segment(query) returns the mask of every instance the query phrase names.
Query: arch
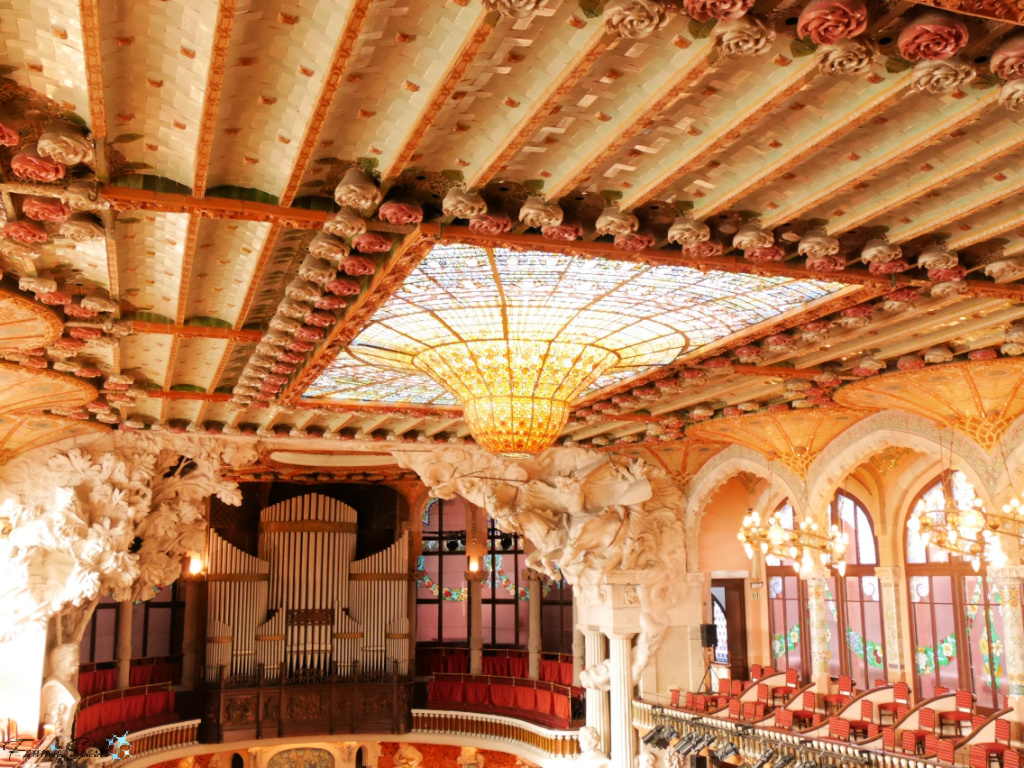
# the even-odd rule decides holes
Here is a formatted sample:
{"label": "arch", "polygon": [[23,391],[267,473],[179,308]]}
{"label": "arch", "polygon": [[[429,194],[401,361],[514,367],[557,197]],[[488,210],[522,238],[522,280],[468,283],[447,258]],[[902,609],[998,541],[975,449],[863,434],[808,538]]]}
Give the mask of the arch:
{"label": "arch", "polygon": [[980,494],[984,491],[990,494],[996,486],[1000,475],[1006,475],[1000,467],[993,467],[987,456],[977,444],[960,434],[949,430],[941,430],[934,422],[915,415],[892,411],[886,411],[866,417],[834,439],[812,464],[808,472],[807,491],[810,508],[819,509],[830,501],[843,478],[876,453],[893,446],[906,447],[920,454],[940,458],[940,441],[942,445],[941,455],[946,455],[949,443],[952,438],[954,465],[965,472]]}
{"label": "arch", "polygon": [[235,752],[231,758],[231,768],[246,768],[245,758],[240,752]]}
{"label": "arch", "polygon": [[804,485],[795,474],[780,465],[769,463],[763,455],[749,448],[738,445],[731,445],[708,461],[694,477],[689,487],[686,510],[685,524],[688,571],[700,571],[699,542],[700,524],[711,498],[724,482],[740,472],[749,472],[767,480],[771,479],[776,492],[770,502],[776,497],[789,499],[799,515],[807,508]]}

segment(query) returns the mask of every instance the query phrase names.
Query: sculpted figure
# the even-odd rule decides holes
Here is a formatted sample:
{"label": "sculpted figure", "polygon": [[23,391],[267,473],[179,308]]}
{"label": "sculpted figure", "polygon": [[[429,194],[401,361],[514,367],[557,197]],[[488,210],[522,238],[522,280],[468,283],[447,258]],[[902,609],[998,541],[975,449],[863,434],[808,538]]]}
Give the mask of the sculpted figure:
{"label": "sculpted figure", "polygon": [[588,768],[606,768],[611,765],[608,756],[601,750],[601,739],[597,730],[591,726],[584,726],[579,731],[579,741],[581,753],[579,760]]}
{"label": "sculpted figure", "polygon": [[45,722],[54,726],[56,737],[60,739],[70,735],[73,721],[80,697],[77,689],[71,681],[78,670],[79,663],[79,648],[76,644],[68,643],[56,646],[50,653],[50,674],[43,685],[41,693],[41,709]]}
{"label": "sculpted figure", "polygon": [[472,747],[462,746],[460,755],[455,762],[462,768],[485,768],[485,760],[484,755],[479,752],[476,748]]}
{"label": "sculpted figure", "polygon": [[420,768],[423,760],[423,754],[410,744],[402,744],[398,748],[394,757],[396,768]]}
{"label": "sculpted figure", "polygon": [[609,661],[605,660],[596,665],[584,669],[580,674],[580,680],[583,687],[590,689],[602,691],[610,690],[610,672]]}

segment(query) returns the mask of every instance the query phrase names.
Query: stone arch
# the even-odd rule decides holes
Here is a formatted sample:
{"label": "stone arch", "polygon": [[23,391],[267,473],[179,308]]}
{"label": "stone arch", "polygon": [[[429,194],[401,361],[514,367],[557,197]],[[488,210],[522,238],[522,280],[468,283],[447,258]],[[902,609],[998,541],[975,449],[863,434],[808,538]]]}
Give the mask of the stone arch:
{"label": "stone arch", "polygon": [[866,417],[835,438],[815,460],[809,469],[807,483],[808,502],[811,509],[820,509],[829,502],[845,476],[876,453],[893,446],[907,447],[921,455],[931,457],[936,461],[947,454],[949,442],[952,436],[952,459],[955,467],[964,471],[986,503],[991,503],[991,496],[1000,475],[1005,474],[1000,467],[992,467],[985,454],[977,444],[956,432],[940,429],[936,423],[918,416],[900,412],[886,411]]}
{"label": "stone arch", "polygon": [[700,571],[699,550],[700,525],[710,499],[723,483],[740,472],[749,472],[767,480],[771,478],[773,486],[777,491],[770,500],[788,498],[799,517],[807,510],[805,487],[799,478],[787,468],[770,462],[761,454],[744,446],[732,445],[708,461],[694,477],[689,487],[685,524],[688,571]]}

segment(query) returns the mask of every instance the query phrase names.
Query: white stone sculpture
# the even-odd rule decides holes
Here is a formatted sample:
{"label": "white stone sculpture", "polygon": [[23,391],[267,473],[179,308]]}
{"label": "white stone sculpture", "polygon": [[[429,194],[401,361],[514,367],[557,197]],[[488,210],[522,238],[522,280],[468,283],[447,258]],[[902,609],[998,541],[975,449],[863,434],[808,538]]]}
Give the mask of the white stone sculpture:
{"label": "white stone sculpture", "polygon": [[500,530],[525,536],[536,547],[526,564],[556,579],[555,563],[584,600],[598,605],[606,578],[616,571],[628,571],[635,578],[640,607],[640,639],[634,659],[633,676],[637,680],[663,639],[670,609],[680,601],[682,584],[675,576],[685,565],[684,526],[685,502],[680,490],[666,472],[645,463],[574,447],[553,447],[532,458],[516,460],[496,457],[476,447],[439,447],[433,451],[395,452],[398,465],[417,472],[435,497],[448,499],[458,495],[485,509]]}
{"label": "white stone sculpture", "polygon": [[580,672],[580,681],[583,687],[590,689],[601,691],[606,691],[610,690],[611,684],[611,675],[610,671],[609,660],[605,660]]}
{"label": "white stone sculpture", "polygon": [[79,668],[79,646],[73,643],[64,643],[56,646],[50,653],[50,673],[41,690],[41,711],[44,723],[52,725],[58,740],[69,737],[79,701],[81,697],[72,680]]}
{"label": "white stone sculpture", "polygon": [[486,761],[484,756],[477,748],[466,746],[462,746],[460,756],[456,759],[456,763],[463,768],[485,768]]}
{"label": "white stone sculpture", "polygon": [[578,739],[581,752],[578,760],[588,768],[604,768],[610,764],[607,754],[601,749],[601,738],[596,728],[589,726],[585,726],[579,729]]}
{"label": "white stone sculpture", "polygon": [[394,757],[396,768],[418,768],[422,765],[423,759],[422,753],[410,744],[404,743],[398,747]]}
{"label": "white stone sculpture", "polygon": [[635,768],[655,768],[657,764],[657,756],[652,752],[646,751],[642,751],[635,757],[634,764]]}

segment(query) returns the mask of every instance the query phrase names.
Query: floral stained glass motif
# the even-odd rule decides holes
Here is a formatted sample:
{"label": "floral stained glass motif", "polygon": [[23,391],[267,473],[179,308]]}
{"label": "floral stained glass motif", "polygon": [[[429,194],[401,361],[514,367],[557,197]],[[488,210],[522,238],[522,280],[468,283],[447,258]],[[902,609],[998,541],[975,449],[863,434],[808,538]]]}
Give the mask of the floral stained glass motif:
{"label": "floral stained glass motif", "polygon": [[669,363],[678,356],[841,290],[841,283],[705,271],[682,266],[654,266],[638,263],[531,251],[523,252],[466,245],[439,245],[423,260],[350,345],[351,353],[342,353],[306,391],[305,397],[357,402],[380,401],[443,405],[454,404],[450,394],[416,366],[417,358],[452,343],[486,344],[506,336],[527,341],[557,338],[568,344],[586,344],[613,351],[618,360],[590,384],[588,394],[652,367]]}

